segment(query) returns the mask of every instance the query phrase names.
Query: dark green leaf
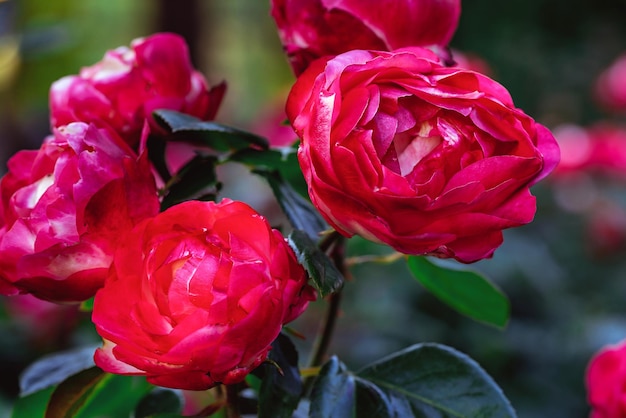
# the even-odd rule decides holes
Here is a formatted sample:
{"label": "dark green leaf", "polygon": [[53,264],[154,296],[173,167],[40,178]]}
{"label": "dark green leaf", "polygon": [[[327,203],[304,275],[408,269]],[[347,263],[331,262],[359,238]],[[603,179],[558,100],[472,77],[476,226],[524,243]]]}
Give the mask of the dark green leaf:
{"label": "dark green leaf", "polygon": [[251,145],[263,149],[267,149],[269,145],[266,139],[255,134],[224,125],[214,122],[204,121],[189,115],[169,110],[162,109],[153,112],[154,119],[165,129],[172,134],[167,140],[183,141],[204,146],[217,151],[226,151],[237,150],[247,148]]}
{"label": "dark green leaf", "polygon": [[510,307],[507,297],[497,288],[484,277],[473,271],[459,269],[457,265],[444,266],[442,261],[431,261],[423,257],[409,256],[408,261],[408,267],[415,278],[427,289],[444,302],[461,313],[479,321],[494,325],[501,328],[505,327],[509,319]]}
{"label": "dark green leaf", "polygon": [[166,150],[166,140],[162,137],[154,135],[149,135],[147,142],[147,150],[149,159],[163,181],[167,182],[171,179],[171,174],[167,166],[165,158]]}
{"label": "dark green leaf", "polygon": [[286,166],[294,167],[299,170],[299,166],[297,158],[297,149],[293,148],[268,149],[263,150],[249,148],[247,149],[240,150],[227,157],[231,161],[238,162],[249,166],[261,168],[268,170],[281,170]]}
{"label": "dark green leaf", "polygon": [[196,198],[202,193],[214,198],[220,188],[215,171],[217,160],[216,156],[209,156],[197,155],[177,172],[170,181],[167,189],[167,193],[162,202],[161,209],[164,210],[176,204],[192,198]]}
{"label": "dark green leaf", "polygon": [[406,414],[406,409],[402,410],[403,414],[398,414],[394,410],[390,400],[386,393],[380,388],[366,380],[357,378],[356,381],[357,385],[356,398],[356,402],[357,408],[356,417],[381,418],[390,418],[410,416]]}
{"label": "dark green leaf", "polygon": [[253,172],[262,176],[267,180],[275,196],[290,222],[295,229],[299,229],[305,231],[312,240],[317,240],[321,232],[328,229],[328,225],[313,206],[293,189],[288,182],[284,180],[278,171],[269,171],[261,169],[253,170]]}
{"label": "dark green leaf", "polygon": [[246,165],[253,169],[260,169],[268,171],[278,171],[283,179],[285,179],[301,196],[308,197],[307,185],[305,181],[297,159],[297,148],[286,148],[262,150],[258,149],[248,148],[236,152],[229,157],[230,161],[241,163]]}
{"label": "dark green leaf", "polygon": [[298,367],[298,354],[291,340],[281,333],[272,344],[272,348],[269,355],[271,362],[262,364],[254,373],[262,379],[259,396],[258,418],[290,418],[298,405],[303,392],[303,386]]}
{"label": "dark green leaf", "polygon": [[[358,377],[367,381],[381,389],[387,396],[397,416],[427,418],[514,418],[516,415],[509,402],[496,384],[476,362],[467,356],[449,347],[436,344],[417,344],[371,365],[357,373]],[[409,406],[412,414],[407,415]]]}
{"label": "dark green leaf", "polygon": [[335,292],[341,288],[344,282],[344,277],[332,261],[315,243],[306,233],[296,228],[288,237],[289,244],[294,251],[298,259],[299,263],[303,265],[311,278],[314,286],[319,292],[322,297]]}
{"label": "dark green leaf", "polygon": [[106,375],[102,370],[96,367],[92,367],[70,377],[62,382],[54,391],[51,397],[46,411],[45,418],[73,418],[93,392],[96,386]]}
{"label": "dark green leaf", "polygon": [[17,399],[13,406],[11,418],[21,418],[44,417],[46,409],[51,396],[55,388],[51,386],[45,389]]}
{"label": "dark green leaf", "polygon": [[131,412],[135,410],[141,399],[155,387],[146,382],[146,378],[139,376],[127,376],[110,374],[106,373],[102,379],[95,385],[93,389],[86,398],[83,404],[76,414],[71,418],[89,418],[105,416],[108,417],[122,417],[129,416]]}
{"label": "dark green leaf", "polygon": [[180,413],[184,400],[179,392],[169,389],[157,387],[149,393],[140,401],[135,410],[134,417],[137,418],[145,418],[157,415],[158,414],[176,414]]}
{"label": "dark green leaf", "polygon": [[25,369],[20,378],[20,396],[25,396],[49,387],[59,384],[69,377],[78,373],[84,370],[89,369],[95,365],[93,358],[94,352],[99,345],[74,349],[46,356],[35,362]]}
{"label": "dark green leaf", "polygon": [[340,362],[336,356],[333,356],[322,368],[314,383],[311,395],[310,414],[310,418],[333,418],[338,417],[345,418],[356,417],[356,386],[354,376],[348,372],[344,364]]}

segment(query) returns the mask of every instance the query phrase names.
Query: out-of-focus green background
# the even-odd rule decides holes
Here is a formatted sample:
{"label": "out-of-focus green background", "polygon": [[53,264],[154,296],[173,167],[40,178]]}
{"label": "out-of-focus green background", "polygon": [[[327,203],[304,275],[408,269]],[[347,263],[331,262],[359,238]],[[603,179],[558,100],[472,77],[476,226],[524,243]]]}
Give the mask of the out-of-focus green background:
{"label": "out-of-focus green background", "polygon": [[[331,350],[355,369],[394,351],[420,341],[434,341],[448,344],[473,356],[503,388],[522,418],[580,418],[588,416],[583,377],[588,358],[603,345],[626,338],[626,247],[623,241],[608,247],[589,234],[587,214],[566,211],[558,203],[562,186],[548,180],[534,188],[539,208],[535,223],[505,233],[505,243],[492,259],[474,265],[489,275],[511,298],[513,315],[507,330],[501,331],[467,320],[444,306],[412,280],[404,264],[356,266],[353,270],[353,280],[347,284],[339,328]],[[164,30],[181,32],[190,42],[194,64],[214,83],[225,79],[230,86],[217,120],[252,130],[283,101],[293,80],[269,16],[269,0],[183,0],[0,0],[0,173],[7,159],[20,148],[36,148],[48,133],[47,92],[52,82],[100,59],[106,50],[129,43],[133,38]],[[605,112],[594,103],[591,92],[593,81],[620,53],[626,52],[626,3],[622,0],[525,0],[466,0],[452,48],[477,55],[488,63],[492,76],[508,88],[518,106],[550,128],[566,123],[586,125],[605,120],[624,124],[625,117]],[[13,321],[7,311],[2,313],[0,324],[0,416],[5,414],[17,392],[16,375],[25,365],[45,352],[97,340],[84,313],[77,330],[45,344],[33,337],[34,324]],[[572,191],[582,200],[601,194],[622,209],[626,208],[625,182],[621,180],[592,179],[591,188]],[[313,334],[323,303],[316,303],[295,326],[308,335]],[[354,238],[350,243],[351,254],[388,253],[388,249]],[[236,196],[258,203],[258,184],[239,180]],[[299,344],[305,352],[311,341]]]}

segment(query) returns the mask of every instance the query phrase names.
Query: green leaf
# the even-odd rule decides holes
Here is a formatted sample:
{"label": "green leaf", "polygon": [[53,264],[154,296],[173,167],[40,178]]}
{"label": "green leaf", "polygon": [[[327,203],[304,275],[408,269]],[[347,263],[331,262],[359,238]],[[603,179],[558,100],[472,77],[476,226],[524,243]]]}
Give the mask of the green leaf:
{"label": "green leaf", "polygon": [[[427,343],[415,345],[368,366],[357,373],[360,382],[366,382],[377,387],[386,395],[388,399],[381,399],[378,411],[385,412],[380,414],[366,415],[359,413],[356,417],[384,416],[390,405],[395,412],[394,416],[428,418],[515,418],[516,414],[500,389],[490,376],[473,360],[464,354],[443,345]],[[375,392],[370,385],[370,398],[380,397],[380,393],[372,396]],[[357,391],[362,391],[365,385],[357,386]],[[375,410],[373,404],[370,408],[370,414]]]}
{"label": "green leaf", "polygon": [[48,403],[55,388],[52,386],[40,391],[35,392],[23,397],[18,398],[14,404],[11,417],[14,418],[21,418],[44,417]]}
{"label": "green leaf", "polygon": [[297,149],[293,148],[267,149],[262,150],[260,149],[248,148],[237,151],[228,157],[228,160],[245,164],[249,166],[263,168],[267,170],[280,170],[287,166],[296,167],[299,171],[299,167],[297,157]]}
{"label": "green leaf", "polygon": [[83,301],[80,305],[79,310],[82,312],[92,312],[93,310],[94,300],[95,298],[93,297],[85,301]]}
{"label": "green leaf", "polygon": [[227,160],[247,165],[247,166],[254,170],[278,171],[282,178],[286,180],[293,188],[300,195],[308,198],[307,186],[298,162],[297,153],[297,148],[290,148],[270,149],[266,150],[250,148],[238,151],[229,156]]}
{"label": "green leaf", "polygon": [[45,418],[73,418],[93,392],[96,386],[106,375],[102,370],[96,367],[92,367],[70,377],[61,383],[54,391],[51,397],[46,411]]}
{"label": "green leaf", "polygon": [[356,406],[355,402],[356,392],[356,385],[354,376],[348,372],[344,364],[340,362],[336,356],[332,356],[329,360],[322,368],[313,386],[311,395],[310,412],[310,418],[323,418],[354,417],[356,413]]}
{"label": "green leaf", "polygon": [[303,391],[303,386],[298,367],[298,354],[291,340],[285,334],[280,334],[273,343],[269,356],[270,362],[262,364],[254,373],[262,379],[259,394],[258,418],[290,418],[298,405]]}
{"label": "green leaf", "polygon": [[184,400],[180,392],[169,389],[157,387],[145,396],[138,404],[134,414],[134,418],[145,418],[163,414],[179,414],[183,405]]}
{"label": "green leaf", "polygon": [[171,177],[165,158],[166,150],[166,141],[163,137],[155,135],[149,135],[147,141],[147,150],[149,159],[163,181],[168,182]]}
{"label": "green leaf", "polygon": [[104,416],[111,417],[120,417],[129,416],[131,412],[135,410],[140,401],[155,387],[148,383],[144,377],[138,376],[127,376],[105,373],[103,378],[97,382],[86,398],[76,414],[71,418],[88,418]]}
{"label": "green leaf", "polygon": [[172,134],[167,140],[182,141],[205,146],[217,151],[227,151],[243,149],[253,146],[263,149],[267,149],[269,145],[266,139],[255,134],[224,125],[214,122],[204,121],[189,115],[169,110],[162,109],[153,112],[153,116],[157,123]]}
{"label": "green leaf", "polygon": [[457,265],[446,267],[442,261],[431,261],[423,257],[409,256],[408,261],[408,267],[415,278],[427,289],[444,302],[461,313],[474,319],[503,329],[508,321],[510,313],[510,305],[506,296],[501,291],[485,278],[474,271],[459,269]]}
{"label": "green leaf", "polygon": [[162,202],[161,209],[164,210],[176,204],[195,197],[202,193],[199,200],[214,199],[221,186],[217,180],[215,169],[218,159],[214,156],[197,155],[179,170],[170,181],[167,188],[167,193]]}
{"label": "green leaf", "polygon": [[313,285],[318,291],[322,297],[335,292],[342,287],[345,279],[332,261],[324,252],[319,249],[314,241],[303,231],[296,229],[289,234],[288,239],[289,246],[294,250],[300,264],[305,268],[313,282]]}
{"label": "green leaf", "polygon": [[329,228],[325,221],[313,206],[293,189],[288,182],[284,180],[278,171],[270,171],[262,169],[257,169],[252,172],[266,178],[275,196],[294,229],[299,229],[305,231],[312,240],[317,240],[321,232]]}
{"label": "green leaf", "polygon": [[26,396],[52,386],[59,384],[69,377],[78,373],[84,370],[92,368],[95,364],[93,358],[94,352],[99,345],[78,348],[49,355],[44,357],[33,363],[23,371],[20,377],[20,396]]}

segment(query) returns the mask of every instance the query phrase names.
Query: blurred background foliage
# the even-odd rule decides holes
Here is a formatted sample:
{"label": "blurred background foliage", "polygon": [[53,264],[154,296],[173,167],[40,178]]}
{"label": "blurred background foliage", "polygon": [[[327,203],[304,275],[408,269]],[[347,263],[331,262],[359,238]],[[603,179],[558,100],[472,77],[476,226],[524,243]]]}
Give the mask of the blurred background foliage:
{"label": "blurred background foliage", "polygon": [[[505,232],[505,242],[492,259],[474,265],[498,284],[512,300],[512,319],[504,332],[469,320],[448,309],[413,281],[402,261],[387,265],[368,263],[354,266],[352,280],[346,285],[342,312],[331,352],[339,355],[353,370],[396,350],[424,340],[446,343],[471,355],[495,378],[522,417],[582,418],[588,416],[583,375],[589,357],[602,346],[626,338],[626,249],[624,229],[597,235],[588,214],[564,209],[563,196],[583,202],[600,193],[624,211],[626,203],[625,179],[593,178],[583,188],[549,180],[535,187],[539,211],[533,224]],[[107,49],[128,44],[133,38],[164,30],[182,33],[189,42],[194,63],[213,84],[226,79],[229,89],[217,120],[256,131],[268,120],[280,121],[284,99],[294,79],[284,58],[269,13],[269,1],[167,0],[0,0],[0,171],[4,171],[7,158],[21,148],[37,148],[49,131],[47,104],[49,84],[99,60]],[[625,122],[623,115],[612,114],[595,105],[591,91],[594,80],[619,54],[626,52],[626,2],[620,0],[511,0],[466,0],[452,48],[484,59],[492,76],[510,90],[517,106],[551,128],[566,123],[587,125],[602,121]],[[16,308],[4,298],[0,319],[1,415],[5,417],[17,392],[17,374],[30,362],[44,353],[97,340],[87,314],[66,307],[61,314],[33,315],[42,308]],[[227,192],[254,205],[261,211],[276,211],[264,198],[270,191],[235,168],[227,173],[237,186]],[[304,359],[323,309],[323,301],[315,304],[293,327],[309,338],[298,344]],[[349,243],[349,255],[389,253],[389,249],[352,238]]]}

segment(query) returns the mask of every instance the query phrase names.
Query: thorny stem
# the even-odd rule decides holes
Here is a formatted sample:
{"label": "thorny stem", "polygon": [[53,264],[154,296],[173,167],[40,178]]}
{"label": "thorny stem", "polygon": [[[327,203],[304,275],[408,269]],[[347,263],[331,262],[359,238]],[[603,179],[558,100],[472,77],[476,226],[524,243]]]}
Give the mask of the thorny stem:
{"label": "thorny stem", "polygon": [[[318,368],[324,360],[331,342],[339,313],[341,298],[341,289],[329,296],[326,314],[318,332],[318,336],[314,345],[308,366],[309,369]],[[345,238],[334,231],[321,240],[319,244],[320,249],[328,253],[329,256],[343,276],[346,277],[348,272],[345,263]],[[309,376],[305,381],[305,387],[304,391],[305,395],[310,395],[315,378]]]}

